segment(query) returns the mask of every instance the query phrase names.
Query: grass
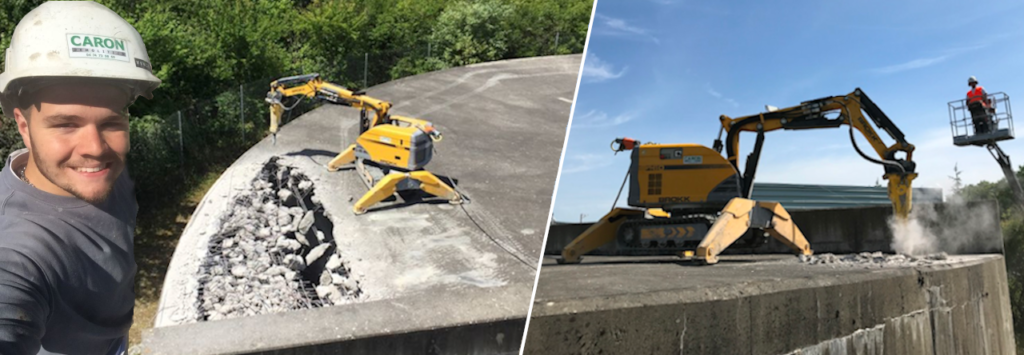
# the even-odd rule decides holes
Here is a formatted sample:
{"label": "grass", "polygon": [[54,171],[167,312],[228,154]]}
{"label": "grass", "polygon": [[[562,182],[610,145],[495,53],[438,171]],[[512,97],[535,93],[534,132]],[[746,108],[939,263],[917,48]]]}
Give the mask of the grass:
{"label": "grass", "polygon": [[133,322],[129,332],[130,346],[140,344],[142,331],[153,327],[163,283],[170,260],[183,230],[196,207],[224,170],[222,167],[216,167],[204,175],[175,201],[163,207],[146,211],[140,210],[137,219],[137,225],[135,237],[135,255],[138,271],[135,281],[136,298]]}

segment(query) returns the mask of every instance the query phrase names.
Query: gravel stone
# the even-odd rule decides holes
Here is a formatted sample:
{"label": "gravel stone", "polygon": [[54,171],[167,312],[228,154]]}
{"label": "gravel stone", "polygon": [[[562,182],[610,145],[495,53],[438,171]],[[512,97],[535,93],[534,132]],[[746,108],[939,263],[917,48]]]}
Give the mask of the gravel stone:
{"label": "gravel stone", "polygon": [[292,270],[297,271],[303,271],[307,265],[302,257],[295,254],[287,254],[284,259],[285,264]]}
{"label": "gravel stone", "polygon": [[248,272],[248,268],[244,265],[236,265],[231,268],[231,274],[235,276],[236,277],[245,277]]}
{"label": "gravel stone", "polygon": [[877,252],[864,252],[857,254],[847,254],[837,255],[829,253],[813,255],[802,255],[798,256],[798,260],[802,263],[813,265],[829,265],[833,267],[861,267],[870,268],[899,267],[929,265],[947,262],[949,257],[945,252],[941,253],[917,256],[904,254],[885,254],[879,251]]}
{"label": "gravel stone", "polygon": [[299,227],[298,232],[304,234],[309,231],[309,227],[313,226],[313,211],[306,211],[306,214],[302,216],[302,218],[299,222]]}
{"label": "gravel stone", "polygon": [[324,243],[326,244],[321,244],[314,248],[309,251],[305,258],[305,261],[307,265],[313,264],[320,259],[331,245]]}
{"label": "gravel stone", "polygon": [[328,270],[335,271],[337,271],[340,267],[341,269],[342,263],[341,258],[336,254],[332,254],[329,258],[325,266]]}
{"label": "gravel stone", "polygon": [[[335,244],[332,237],[313,227],[317,212],[324,211],[309,179],[296,169],[278,163],[276,156],[266,164],[251,184],[251,188],[239,189],[232,208],[220,220],[220,230],[211,236],[206,259],[200,268],[198,297],[199,321],[225,319],[243,316],[273,313],[305,308],[350,303],[359,299],[362,292],[357,281],[350,278],[344,259],[336,253],[331,253],[325,268],[312,270]],[[301,206],[299,199],[308,196],[313,205]],[[311,247],[310,242],[317,242],[316,247]]]}
{"label": "gravel stone", "polygon": [[329,270],[324,270],[321,274],[319,280],[319,285],[329,285],[333,283],[333,277]]}

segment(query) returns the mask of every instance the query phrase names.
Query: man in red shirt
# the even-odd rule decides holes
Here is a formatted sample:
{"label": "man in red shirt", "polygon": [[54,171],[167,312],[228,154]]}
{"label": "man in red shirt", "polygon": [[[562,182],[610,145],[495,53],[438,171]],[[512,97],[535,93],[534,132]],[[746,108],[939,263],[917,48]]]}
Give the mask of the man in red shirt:
{"label": "man in red shirt", "polygon": [[991,101],[988,97],[983,87],[979,85],[976,77],[972,76],[968,79],[968,83],[971,88],[967,93],[967,107],[971,114],[973,123],[975,128],[975,134],[986,133],[992,129],[993,122],[992,117],[994,110],[991,106]]}

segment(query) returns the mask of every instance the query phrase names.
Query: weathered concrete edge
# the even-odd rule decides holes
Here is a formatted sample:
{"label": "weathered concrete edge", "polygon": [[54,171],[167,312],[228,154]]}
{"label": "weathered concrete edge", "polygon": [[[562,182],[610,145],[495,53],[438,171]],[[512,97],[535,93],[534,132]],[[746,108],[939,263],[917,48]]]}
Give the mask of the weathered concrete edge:
{"label": "weathered concrete edge", "polygon": [[[885,350],[903,348],[921,350],[910,343],[898,341],[900,334],[933,322],[930,330],[945,335],[934,339],[937,345],[970,353],[984,349],[990,353],[1013,354],[1015,350],[1004,259],[999,255],[985,255],[974,261],[939,267],[924,267],[875,273],[841,280],[783,280],[744,285],[747,292],[738,295],[729,285],[702,290],[703,298],[672,291],[557,302],[554,307],[546,306],[549,300],[538,299],[535,303],[524,354],[623,353],[646,353],[783,354],[853,335],[885,324]],[[933,341],[930,331],[925,338],[929,344]],[[796,283],[803,283],[805,287],[791,287]]]}
{"label": "weathered concrete edge", "polygon": [[[210,196],[228,196],[232,194],[232,184],[245,179],[252,179],[258,166],[252,165],[241,167],[236,160],[214,183],[200,201],[186,225],[178,241],[167,269],[163,283],[158,308],[154,322],[154,327],[160,327],[178,324],[174,319],[175,315],[186,318],[193,316],[195,303],[198,299],[198,282],[195,278],[200,264],[206,255],[209,237],[219,229],[220,221],[231,202],[229,198],[214,199]],[[209,208],[219,212],[198,214]],[[242,160],[246,156],[252,154],[251,150],[244,154],[237,160]],[[212,202],[216,207],[208,207]]]}
{"label": "weathered concrete edge", "polygon": [[[975,259],[916,267],[878,269],[871,273],[850,273],[841,278],[788,278],[781,276],[772,282],[760,281],[745,283],[742,288],[732,284],[725,284],[714,287],[697,289],[691,288],[643,293],[624,293],[612,296],[590,297],[583,295],[570,299],[545,299],[539,291],[535,301],[535,306],[532,313],[534,318],[543,316],[601,311],[612,309],[640,308],[654,306],[688,304],[699,304],[768,294],[862,283],[878,280],[901,277],[917,276],[920,272],[932,270],[946,270],[977,265],[996,259],[1003,260],[1001,255],[982,255]],[[808,265],[807,267],[830,267],[823,265]],[[545,267],[563,267],[558,265],[545,265]]]}
{"label": "weathered concrete edge", "polygon": [[482,354],[517,353],[522,339],[528,305],[523,300],[528,299],[533,288],[522,285],[514,285],[509,287],[454,290],[446,298],[450,302],[440,302],[432,298],[412,295],[400,298],[223,320],[154,328],[143,332],[142,354],[248,354],[335,353],[343,350],[348,354],[406,353],[423,355],[429,348],[436,353]]}

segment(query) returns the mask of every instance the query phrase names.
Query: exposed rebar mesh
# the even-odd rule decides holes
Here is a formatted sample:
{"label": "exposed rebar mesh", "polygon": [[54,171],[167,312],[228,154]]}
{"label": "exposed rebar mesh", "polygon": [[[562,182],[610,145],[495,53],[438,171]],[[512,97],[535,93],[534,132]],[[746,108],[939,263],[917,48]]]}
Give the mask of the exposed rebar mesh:
{"label": "exposed rebar mesh", "polygon": [[222,219],[220,232],[210,237],[207,256],[200,266],[197,307],[200,321],[221,319],[349,303],[361,297],[362,291],[358,283],[352,276],[334,242],[333,226],[315,193],[312,181],[294,168],[278,163],[278,157],[273,157],[264,166],[250,187],[236,197],[232,208]]}

